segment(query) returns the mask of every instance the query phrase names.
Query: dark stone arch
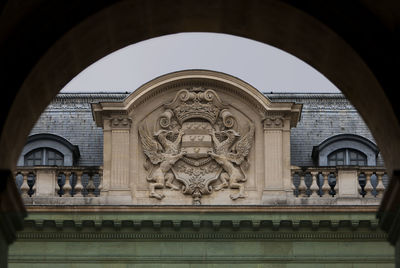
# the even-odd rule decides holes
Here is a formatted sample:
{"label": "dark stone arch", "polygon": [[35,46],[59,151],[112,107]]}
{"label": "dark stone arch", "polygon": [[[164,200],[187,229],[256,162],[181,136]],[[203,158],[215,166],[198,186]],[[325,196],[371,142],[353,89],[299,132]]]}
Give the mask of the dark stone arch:
{"label": "dark stone arch", "polygon": [[[358,110],[371,130],[378,145],[388,139],[392,140],[391,146],[380,146],[388,170],[400,166],[397,155],[400,147],[400,127],[391,105],[375,76],[359,55],[343,38],[319,21],[304,12],[281,1],[227,1],[221,0],[208,3],[201,1],[185,1],[181,2],[171,1],[120,1],[96,13],[69,31],[50,47],[27,76],[13,103],[4,126],[6,130],[16,134],[11,139],[22,140],[29,132],[35,121],[53,97],[65,84],[86,67],[102,57],[125,46],[150,38],[172,33],[195,31],[227,33],[245,37],[272,45],[288,52],[307,62],[322,73],[340,88]],[[22,147],[22,143],[11,142],[16,150],[7,149],[9,142],[7,135],[0,142],[0,147],[11,152],[6,159],[0,159],[2,166],[13,166]],[[21,111],[16,107],[25,107],[25,115],[21,117]],[[363,14],[363,19],[368,20],[369,14]],[[337,6],[336,9],[340,10],[346,6]],[[321,8],[322,13],[327,12],[325,8]],[[343,29],[338,23],[337,30]],[[309,7],[298,6],[305,9]],[[16,131],[17,126],[20,131]]]}

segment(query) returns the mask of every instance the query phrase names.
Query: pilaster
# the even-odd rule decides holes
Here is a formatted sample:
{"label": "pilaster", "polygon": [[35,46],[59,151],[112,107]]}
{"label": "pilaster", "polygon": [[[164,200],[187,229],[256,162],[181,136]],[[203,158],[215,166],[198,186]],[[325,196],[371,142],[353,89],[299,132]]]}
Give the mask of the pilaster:
{"label": "pilaster", "polygon": [[110,170],[110,174],[107,174],[108,178],[107,185],[109,189],[109,195],[131,195],[130,189],[129,176],[130,142],[130,131],[132,120],[126,115],[113,116],[109,121],[110,131],[109,130],[107,140],[105,140],[105,147],[108,146],[106,153],[108,154],[106,157],[111,159],[107,159],[107,165],[110,165],[110,169],[103,169],[106,170]]}
{"label": "pilaster", "polygon": [[290,190],[290,120],[285,117],[283,113],[276,112],[267,114],[263,121],[264,135],[264,163],[265,173],[263,197],[263,203],[268,202],[272,197],[275,201],[278,196],[282,196],[282,198],[286,198],[285,190]]}

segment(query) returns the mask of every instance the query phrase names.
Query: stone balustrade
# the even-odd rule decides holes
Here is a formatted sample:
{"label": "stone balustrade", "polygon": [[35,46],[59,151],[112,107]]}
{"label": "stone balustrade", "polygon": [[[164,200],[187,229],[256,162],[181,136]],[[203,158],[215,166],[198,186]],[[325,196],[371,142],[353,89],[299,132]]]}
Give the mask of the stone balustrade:
{"label": "stone balustrade", "polygon": [[380,199],[383,195],[383,193],[389,182],[389,178],[383,167],[362,167],[345,166],[341,167],[316,167],[304,168],[294,167],[291,169],[292,181],[292,189],[295,197],[317,197],[330,198],[334,197],[339,198],[376,198]]}
{"label": "stone balustrade", "polygon": [[99,196],[102,188],[102,167],[60,167],[36,166],[34,167],[17,167],[15,174],[15,178],[17,187],[23,197],[95,197]]}
{"label": "stone balustrade", "polygon": [[[281,194],[287,193],[285,204],[290,205],[378,205],[389,182],[389,178],[383,167],[358,167],[344,166],[342,167],[311,167],[305,168],[291,167],[292,188],[286,189]],[[113,200],[114,196],[107,196],[107,189],[103,189],[103,167],[59,167],[37,166],[35,167],[18,167],[15,173],[16,186],[27,204],[86,204],[90,198],[90,204],[130,204],[132,200],[124,200],[119,197]],[[103,190],[103,196],[99,198]]]}

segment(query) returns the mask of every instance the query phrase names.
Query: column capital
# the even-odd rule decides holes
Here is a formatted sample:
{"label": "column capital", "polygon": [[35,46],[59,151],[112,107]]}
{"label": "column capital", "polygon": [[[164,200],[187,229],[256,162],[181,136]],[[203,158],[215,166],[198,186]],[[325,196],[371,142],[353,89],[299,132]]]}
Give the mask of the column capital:
{"label": "column capital", "polygon": [[263,125],[264,129],[279,128],[283,128],[285,124],[285,117],[282,115],[267,115],[263,120]]}
{"label": "column capital", "polygon": [[116,116],[112,116],[110,119],[110,127],[112,128],[116,128],[121,129],[121,128],[125,129],[129,129],[130,128],[132,123],[132,119],[129,116],[125,115],[118,115]]}

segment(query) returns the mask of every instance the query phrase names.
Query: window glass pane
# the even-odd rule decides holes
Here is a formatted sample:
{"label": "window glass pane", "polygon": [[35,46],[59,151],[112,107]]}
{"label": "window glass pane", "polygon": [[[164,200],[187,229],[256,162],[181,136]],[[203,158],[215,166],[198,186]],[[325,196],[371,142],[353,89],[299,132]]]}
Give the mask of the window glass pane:
{"label": "window glass pane", "polygon": [[47,161],[48,165],[55,165],[62,166],[63,164],[63,155],[57,151],[51,149],[47,149]]}
{"label": "window glass pane", "polygon": [[345,150],[341,150],[343,149],[332,152],[328,157],[328,162],[330,166],[343,165],[345,164],[345,158],[346,154]]}
{"label": "window glass pane", "polygon": [[355,163],[351,165],[356,165],[363,166],[367,165],[367,156],[364,154],[362,152],[351,149],[349,149],[350,155],[350,161]]}
{"label": "window glass pane", "polygon": [[43,148],[40,149],[32,151],[25,155],[25,165],[28,166],[32,166],[41,165],[43,164],[42,160],[43,152]]}
{"label": "window glass pane", "polygon": [[346,148],[347,149],[343,149],[337,150],[331,153],[328,157],[328,164],[329,166],[342,165],[353,165],[366,166],[367,164],[367,156],[363,153],[359,151],[354,149]]}
{"label": "window glass pane", "polygon": [[[30,166],[45,165],[43,164],[50,165],[55,165],[62,166],[64,162],[64,158],[62,154],[55,150],[48,148],[41,148],[30,152],[29,153],[25,155],[25,162],[24,162],[26,166]],[[46,157],[46,159],[43,158]]]}

